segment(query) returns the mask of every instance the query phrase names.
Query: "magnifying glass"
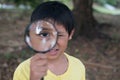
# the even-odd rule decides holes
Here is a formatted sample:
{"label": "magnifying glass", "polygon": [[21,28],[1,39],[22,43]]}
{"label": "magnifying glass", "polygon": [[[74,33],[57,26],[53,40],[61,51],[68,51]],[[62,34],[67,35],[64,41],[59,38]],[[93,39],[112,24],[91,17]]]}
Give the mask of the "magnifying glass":
{"label": "magnifying glass", "polygon": [[[42,53],[44,54],[51,50],[55,47],[57,41],[58,33],[54,25],[54,24],[51,23],[51,22],[43,20],[39,20],[39,21],[34,22],[27,26],[25,32],[24,38],[25,42],[30,49],[31,49],[36,53]],[[43,77],[42,80],[44,80]]]}
{"label": "magnifying glass", "polygon": [[43,20],[40,20],[32,23],[26,28],[25,33],[25,41],[26,43],[34,52],[39,53],[45,53],[49,51],[55,47],[57,40],[57,34],[58,34],[56,29],[54,25],[54,24],[51,23],[51,22]]}

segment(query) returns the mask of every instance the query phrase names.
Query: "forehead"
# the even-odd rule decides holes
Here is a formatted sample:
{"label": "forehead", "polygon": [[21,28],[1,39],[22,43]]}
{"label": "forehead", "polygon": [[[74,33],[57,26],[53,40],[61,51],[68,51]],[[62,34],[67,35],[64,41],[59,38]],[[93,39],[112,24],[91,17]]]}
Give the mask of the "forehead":
{"label": "forehead", "polygon": [[65,28],[62,24],[55,23],[55,28],[56,28],[58,32],[66,32],[67,33],[66,29]]}

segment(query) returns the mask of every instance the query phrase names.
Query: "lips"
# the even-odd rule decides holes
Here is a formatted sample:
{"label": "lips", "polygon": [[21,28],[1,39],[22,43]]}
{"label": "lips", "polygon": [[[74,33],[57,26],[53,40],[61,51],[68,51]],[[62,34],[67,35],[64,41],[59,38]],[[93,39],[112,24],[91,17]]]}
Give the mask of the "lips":
{"label": "lips", "polygon": [[49,54],[53,56],[57,54],[59,50],[60,49],[53,49],[49,51]]}

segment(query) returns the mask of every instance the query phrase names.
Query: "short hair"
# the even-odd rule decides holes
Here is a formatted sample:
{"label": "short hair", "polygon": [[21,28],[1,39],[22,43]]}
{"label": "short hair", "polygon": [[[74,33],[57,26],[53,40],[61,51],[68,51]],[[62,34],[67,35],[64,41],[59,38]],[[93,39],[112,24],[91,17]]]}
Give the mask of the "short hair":
{"label": "short hair", "polygon": [[45,19],[48,18],[46,19],[51,19],[58,23],[62,24],[65,28],[69,35],[70,35],[71,31],[73,30],[75,26],[74,19],[72,12],[67,6],[60,2],[56,1],[47,1],[49,2],[45,2],[37,6],[33,12],[31,16],[31,22],[32,22]]}

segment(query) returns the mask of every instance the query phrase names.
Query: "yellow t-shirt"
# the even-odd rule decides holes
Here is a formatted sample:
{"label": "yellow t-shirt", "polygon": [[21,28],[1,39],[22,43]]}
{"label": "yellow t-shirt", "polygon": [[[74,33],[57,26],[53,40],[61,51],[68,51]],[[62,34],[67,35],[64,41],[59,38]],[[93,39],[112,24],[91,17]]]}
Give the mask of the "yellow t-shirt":
{"label": "yellow t-shirt", "polygon": [[[44,78],[44,80],[85,80],[85,68],[82,62],[78,59],[65,53],[65,54],[67,57],[69,62],[69,66],[67,70],[64,74],[60,75],[56,75],[49,70],[48,69],[47,74]],[[20,64],[15,71],[13,78],[13,80],[30,80],[30,59],[29,59],[25,61]]]}

